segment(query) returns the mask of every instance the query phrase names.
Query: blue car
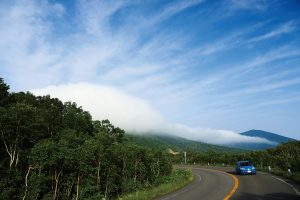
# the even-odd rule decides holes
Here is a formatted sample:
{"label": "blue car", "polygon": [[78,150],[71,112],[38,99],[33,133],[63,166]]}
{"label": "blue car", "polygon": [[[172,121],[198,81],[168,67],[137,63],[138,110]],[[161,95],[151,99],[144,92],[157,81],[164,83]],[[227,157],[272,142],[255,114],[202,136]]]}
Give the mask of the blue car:
{"label": "blue car", "polygon": [[236,163],[236,173],[241,175],[248,174],[256,174],[256,169],[255,167],[251,162],[247,161],[240,161]]}

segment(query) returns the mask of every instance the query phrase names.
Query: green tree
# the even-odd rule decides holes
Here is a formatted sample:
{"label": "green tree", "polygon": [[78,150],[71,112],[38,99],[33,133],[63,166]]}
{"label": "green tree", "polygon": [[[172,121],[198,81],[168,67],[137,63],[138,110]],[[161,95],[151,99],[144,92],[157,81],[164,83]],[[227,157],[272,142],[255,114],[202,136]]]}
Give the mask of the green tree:
{"label": "green tree", "polygon": [[48,94],[47,96],[37,97],[39,111],[39,116],[40,122],[39,120],[40,129],[41,129],[43,133],[47,133],[47,137],[52,136],[56,134],[60,131],[62,130],[63,124],[62,125],[64,106],[63,104],[59,99],[55,98],[51,98]]}
{"label": "green tree", "polygon": [[62,122],[63,128],[68,129],[72,129],[78,131],[76,132],[80,132],[88,134],[92,134],[93,130],[92,119],[91,115],[86,111],[83,111],[81,107],[77,107],[77,105],[76,103],[66,102],[64,105],[64,107],[62,115],[63,115]]}
{"label": "green tree", "polygon": [[9,95],[9,86],[4,82],[3,78],[0,77],[0,107],[5,105],[8,97]]}
{"label": "green tree", "polygon": [[12,105],[6,109],[1,109],[0,125],[1,137],[9,162],[9,168],[10,170],[13,166],[17,166],[21,158],[26,160],[25,155],[21,155],[22,150],[23,150],[34,143],[34,137],[32,127],[33,121],[34,123],[35,117],[36,109],[29,105],[21,103],[16,104]]}

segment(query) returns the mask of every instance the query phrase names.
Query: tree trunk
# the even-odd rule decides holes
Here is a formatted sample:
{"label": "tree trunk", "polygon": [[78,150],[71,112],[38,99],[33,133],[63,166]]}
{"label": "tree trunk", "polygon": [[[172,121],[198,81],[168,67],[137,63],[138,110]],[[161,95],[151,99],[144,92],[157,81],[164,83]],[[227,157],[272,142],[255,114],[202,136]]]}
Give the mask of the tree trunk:
{"label": "tree trunk", "polygon": [[35,169],[30,165],[29,165],[25,178],[25,193],[22,199],[23,200],[27,199],[26,198],[26,197],[28,190],[28,177],[31,169]]}
{"label": "tree trunk", "polygon": [[19,153],[17,153],[15,164],[16,167],[19,161]]}
{"label": "tree trunk", "polygon": [[134,183],[136,186],[137,174],[137,160],[135,160],[134,171]]}
{"label": "tree trunk", "polygon": [[77,179],[77,183],[76,192],[76,196],[75,200],[78,200],[79,194],[80,181],[80,177],[81,178],[79,174],[78,173]]}
{"label": "tree trunk", "polygon": [[53,199],[56,200],[57,196],[58,188],[59,179],[62,172],[60,172],[62,171],[58,172],[55,170],[54,178],[55,180],[55,185]]}
{"label": "tree trunk", "polygon": [[66,190],[66,194],[68,199],[71,199],[68,197],[70,197],[73,185],[73,181],[69,181],[71,182],[67,181],[69,182],[68,186]]}
{"label": "tree trunk", "polygon": [[100,176],[100,171],[101,163],[102,162],[98,161],[97,175],[97,186],[101,185],[100,184],[101,179]]}
{"label": "tree trunk", "polygon": [[108,187],[109,178],[110,174],[110,170],[108,168],[108,172],[106,178],[105,192],[105,199],[107,199]]}
{"label": "tree trunk", "polygon": [[11,144],[8,148],[8,146],[4,138],[4,136],[3,132],[1,132],[2,136],[2,138],[6,151],[8,154],[10,158],[10,162],[9,167],[10,170],[12,166],[15,161],[16,161],[16,166],[18,161],[17,145],[18,139],[16,139],[14,144]]}

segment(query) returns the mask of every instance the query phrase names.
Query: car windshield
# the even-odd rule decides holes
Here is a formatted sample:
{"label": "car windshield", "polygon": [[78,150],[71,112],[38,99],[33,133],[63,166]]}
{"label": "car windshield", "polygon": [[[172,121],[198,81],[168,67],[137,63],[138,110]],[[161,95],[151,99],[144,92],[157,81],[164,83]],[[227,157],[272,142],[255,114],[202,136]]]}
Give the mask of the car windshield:
{"label": "car windshield", "polygon": [[244,162],[240,163],[240,166],[251,166],[253,164],[250,162]]}

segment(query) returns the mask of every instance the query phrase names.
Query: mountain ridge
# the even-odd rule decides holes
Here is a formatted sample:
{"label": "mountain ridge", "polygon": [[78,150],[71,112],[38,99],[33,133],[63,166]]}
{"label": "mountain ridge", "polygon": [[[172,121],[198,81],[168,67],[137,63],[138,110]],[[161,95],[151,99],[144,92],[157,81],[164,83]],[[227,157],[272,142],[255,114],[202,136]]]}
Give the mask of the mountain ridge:
{"label": "mountain ridge", "polygon": [[291,141],[295,141],[295,139],[284,136],[283,135],[270,132],[262,130],[255,129],[251,129],[251,130],[240,133],[242,135],[254,137],[261,137],[269,140],[272,141],[279,143],[283,143]]}
{"label": "mountain ridge", "polygon": [[126,137],[129,141],[145,146],[152,148],[156,148],[166,150],[170,149],[173,151],[209,151],[211,150],[219,152],[240,152],[252,150],[262,150],[276,147],[277,145],[291,141],[296,141],[295,139],[287,137],[274,133],[262,130],[253,129],[240,133],[242,135],[252,137],[260,137],[268,140],[275,143],[236,143],[224,145],[218,145],[210,144],[199,141],[192,140],[181,137],[168,134],[156,134],[152,133],[144,134],[139,134],[127,133]]}
{"label": "mountain ridge", "polygon": [[295,141],[295,139],[283,136],[282,135],[266,131],[262,130],[253,129],[246,131],[239,134],[242,135],[252,137],[258,137],[263,138],[272,142],[274,143],[236,143],[228,145],[229,147],[245,149],[250,150],[263,150],[276,147],[277,146],[280,144],[285,143],[291,141]]}
{"label": "mountain ridge", "polygon": [[191,140],[177,136],[162,134],[138,134],[126,133],[126,138],[130,141],[147,147],[160,149],[162,150],[166,150],[170,149],[173,151],[181,151],[179,152],[188,151],[196,151],[198,152],[205,151],[230,152],[245,152],[246,150],[241,149],[222,146],[204,143],[205,142]]}

